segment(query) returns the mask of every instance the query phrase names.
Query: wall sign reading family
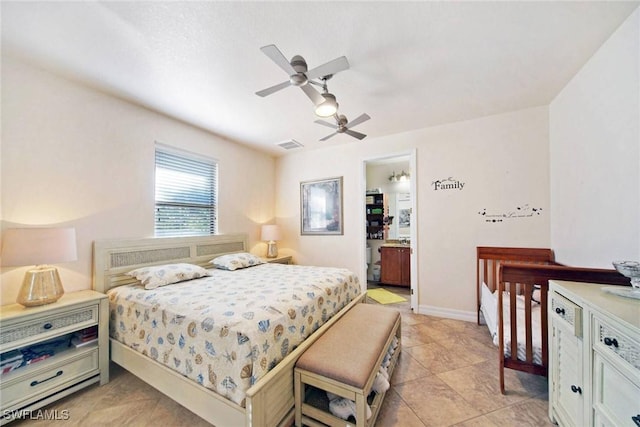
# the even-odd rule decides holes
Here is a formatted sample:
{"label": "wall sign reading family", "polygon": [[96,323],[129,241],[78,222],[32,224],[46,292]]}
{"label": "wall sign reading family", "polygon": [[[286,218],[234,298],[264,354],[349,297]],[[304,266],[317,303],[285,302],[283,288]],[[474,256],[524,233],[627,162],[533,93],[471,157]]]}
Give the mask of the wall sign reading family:
{"label": "wall sign reading family", "polygon": [[529,218],[541,215],[542,208],[534,208],[526,204],[525,205],[516,207],[514,210],[510,210],[502,213],[488,213],[486,208],[478,212],[485,220],[485,222],[496,223],[502,222],[506,220],[517,219]]}
{"label": "wall sign reading family", "polygon": [[450,177],[445,179],[433,181],[432,184],[434,191],[443,190],[462,190],[465,184],[465,183],[453,178],[454,177]]}
{"label": "wall sign reading family", "polygon": [[301,182],[300,186],[301,214],[301,235],[343,235],[342,194],[342,177],[318,180]]}

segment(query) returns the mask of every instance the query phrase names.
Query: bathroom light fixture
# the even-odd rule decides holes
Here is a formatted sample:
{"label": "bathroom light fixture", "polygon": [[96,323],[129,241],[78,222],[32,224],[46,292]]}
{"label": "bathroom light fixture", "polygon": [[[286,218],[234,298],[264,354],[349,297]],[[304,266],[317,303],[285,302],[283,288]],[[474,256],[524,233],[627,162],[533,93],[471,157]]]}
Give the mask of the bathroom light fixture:
{"label": "bathroom light fixture", "polygon": [[268,241],[267,254],[267,258],[274,258],[278,256],[276,241],[281,239],[280,228],[276,225],[262,225],[261,234],[261,240]]}
{"label": "bathroom light fixture", "polygon": [[2,266],[14,266],[37,265],[26,272],[18,295],[17,302],[22,305],[30,307],[48,304],[56,301],[65,293],[56,268],[45,263],[59,263],[77,261],[76,233],[74,228],[17,228],[4,230],[2,246]]}
{"label": "bathroom light fixture", "polygon": [[411,175],[407,172],[403,170],[399,175],[395,175],[395,170],[390,177],[389,175],[389,181],[392,182],[403,182],[409,180],[410,176]]}
{"label": "bathroom light fixture", "polygon": [[321,117],[331,117],[337,113],[338,105],[336,98],[333,94],[327,92],[322,94],[325,100],[321,103],[316,106],[315,110],[315,114]]}

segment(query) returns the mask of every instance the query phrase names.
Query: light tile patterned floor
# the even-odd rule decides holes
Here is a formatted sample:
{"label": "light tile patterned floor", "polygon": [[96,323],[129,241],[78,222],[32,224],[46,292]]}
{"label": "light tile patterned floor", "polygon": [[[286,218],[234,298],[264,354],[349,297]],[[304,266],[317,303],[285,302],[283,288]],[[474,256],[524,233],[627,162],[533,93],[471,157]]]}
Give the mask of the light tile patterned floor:
{"label": "light tile patterned floor", "polygon": [[[376,426],[385,427],[477,426],[490,427],[521,426],[553,426],[548,417],[548,391],[546,378],[508,370],[505,379],[507,394],[502,395],[499,390],[498,367],[498,353],[485,326],[479,326],[473,323],[413,314],[407,302],[388,306],[398,308],[402,314],[402,352],[379,416]],[[391,291],[408,296],[408,289],[386,287]]]}
{"label": "light tile patterned floor", "polygon": [[[545,378],[507,370],[506,380],[507,394],[502,396],[499,391],[497,349],[493,346],[487,328],[472,323],[413,314],[408,303],[387,305],[402,311],[402,324],[403,350],[376,424],[381,427],[473,426],[492,427],[521,426],[552,426],[548,418],[547,382]],[[102,387],[92,386],[51,405],[46,409],[69,410],[69,420],[61,421],[22,420],[14,422],[9,426],[33,426],[57,424],[61,426],[155,426],[196,427],[209,425],[203,420],[116,365],[111,364],[111,382]],[[391,291],[406,295],[406,290],[390,287]]]}

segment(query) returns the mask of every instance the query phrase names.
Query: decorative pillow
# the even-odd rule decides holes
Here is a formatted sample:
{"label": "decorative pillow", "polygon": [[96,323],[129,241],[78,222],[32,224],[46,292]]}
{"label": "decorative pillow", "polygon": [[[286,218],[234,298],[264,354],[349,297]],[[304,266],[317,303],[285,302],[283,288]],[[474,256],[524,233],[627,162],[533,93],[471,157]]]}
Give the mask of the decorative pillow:
{"label": "decorative pillow", "polygon": [[173,264],[144,267],[128,272],[127,275],[136,278],[144,285],[145,289],[154,289],[163,286],[183,281],[209,276],[209,272],[205,269],[196,265],[185,263]]}
{"label": "decorative pillow", "polygon": [[244,252],[236,253],[224,255],[216,258],[210,261],[216,268],[233,271],[234,270],[240,269],[257,265],[265,263],[260,258],[252,254]]}

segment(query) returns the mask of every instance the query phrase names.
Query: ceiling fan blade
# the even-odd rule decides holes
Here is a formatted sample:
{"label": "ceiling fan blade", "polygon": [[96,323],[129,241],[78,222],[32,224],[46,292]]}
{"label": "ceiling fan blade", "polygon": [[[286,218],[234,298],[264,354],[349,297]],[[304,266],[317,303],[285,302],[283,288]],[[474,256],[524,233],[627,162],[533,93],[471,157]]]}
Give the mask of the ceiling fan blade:
{"label": "ceiling fan blade", "polygon": [[311,80],[329,75],[333,75],[341,71],[345,70],[349,68],[349,64],[346,57],[342,56],[312,69],[305,73],[308,79]]}
{"label": "ceiling fan blade", "polygon": [[348,129],[347,129],[343,132],[351,136],[360,140],[364,139],[367,135],[361,133]]}
{"label": "ceiling fan blade", "polygon": [[337,135],[337,132],[335,132],[331,134],[320,139],[319,141],[325,141],[334,136]]}
{"label": "ceiling fan blade", "polygon": [[281,52],[274,44],[261,47],[262,51],[290,76],[297,73],[285,56]]}
{"label": "ceiling fan blade", "polygon": [[299,86],[312,101],[315,105],[319,105],[321,103],[325,101],[325,98],[315,89],[310,85],[306,84],[302,86]]}
{"label": "ceiling fan blade", "polygon": [[263,97],[269,95],[287,87],[291,85],[290,81],[286,81],[284,82],[279,84],[263,90],[256,92],[256,95]]}
{"label": "ceiling fan blade", "polygon": [[339,128],[338,127],[337,125],[321,120],[315,120],[314,122],[321,125],[335,129]]}
{"label": "ceiling fan blade", "polygon": [[359,116],[355,119],[352,121],[348,122],[348,127],[351,128],[357,125],[370,119],[370,115],[369,117],[366,113]]}

